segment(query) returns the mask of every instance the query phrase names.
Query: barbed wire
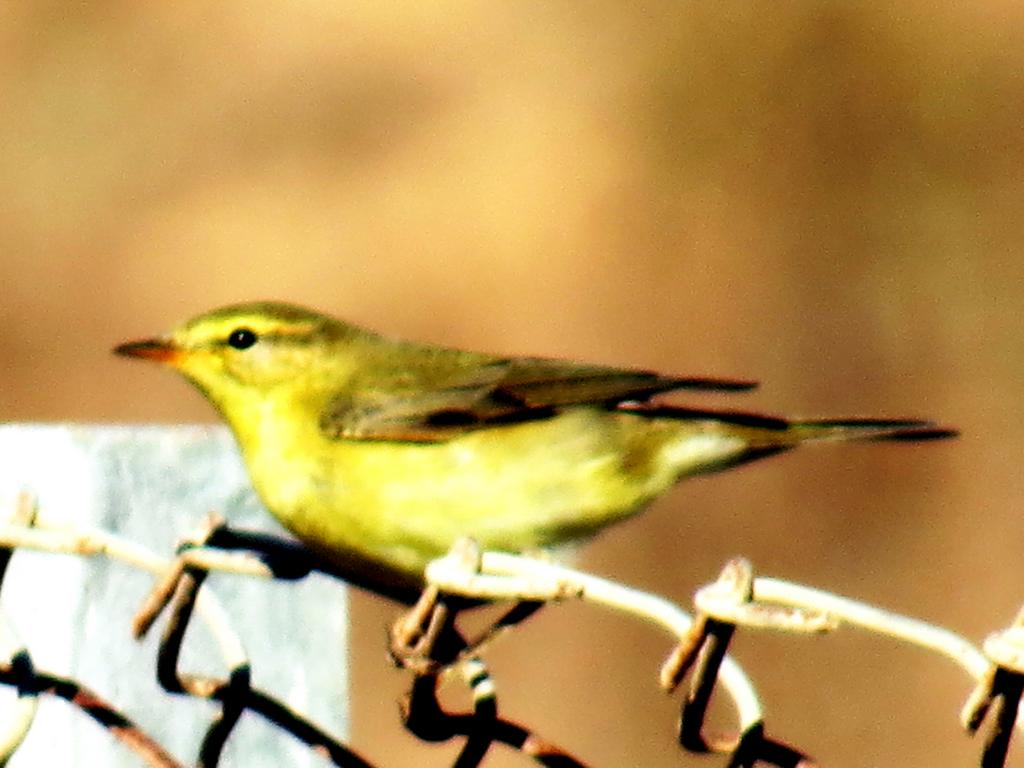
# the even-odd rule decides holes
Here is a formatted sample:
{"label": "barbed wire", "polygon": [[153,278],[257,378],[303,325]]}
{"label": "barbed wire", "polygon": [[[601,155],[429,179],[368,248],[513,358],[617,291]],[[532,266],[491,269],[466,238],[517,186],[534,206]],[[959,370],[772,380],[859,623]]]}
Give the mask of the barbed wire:
{"label": "barbed wire", "polygon": [[[686,752],[728,754],[730,766],[769,765],[806,768],[815,765],[806,752],[768,735],[764,710],[753,683],[727,651],[738,630],[823,634],[851,626],[939,654],[961,667],[976,684],[961,712],[962,725],[972,734],[992,722],[980,756],[983,768],[1004,766],[1019,717],[1019,703],[1024,687],[1024,610],[1009,627],[989,636],[981,649],[948,630],[828,592],[754,574],[751,564],[741,559],[728,562],[716,581],[696,591],[694,617],[666,599],[540,558],[481,550],[465,539],[427,569],[428,586],[418,601],[392,625],[391,656],[413,676],[402,710],[403,727],[424,742],[464,740],[452,766],[463,768],[480,765],[495,744],[515,750],[542,766],[583,767],[583,761],[539,736],[533,729],[499,716],[495,685],[480,654],[487,645],[545,605],[580,599],[662,627],[676,642],[658,674],[661,687],[672,693],[688,678],[676,739]],[[22,494],[9,522],[0,523],[0,589],[13,552],[24,549],[115,560],[158,576],[156,584],[131,623],[136,638],[143,636],[166,610],[154,672],[167,693],[209,700],[218,705],[201,741],[194,765],[215,768],[243,712],[253,712],[337,766],[369,768],[374,764],[305,717],[251,685],[251,663],[220,602],[203,580],[214,571],[260,578],[299,579],[314,571],[332,571],[295,544],[264,535],[231,531],[222,519],[211,514],[171,559],[161,558],[135,543],[95,528],[48,527],[30,496]],[[0,683],[18,691],[16,711],[0,734],[0,765],[4,765],[25,741],[42,695],[64,699],[138,755],[141,765],[168,768],[184,766],[125,714],[74,679],[36,668],[29,653],[1,613]],[[206,625],[227,671],[221,678],[181,670],[182,643],[193,615]],[[513,602],[505,614],[475,638],[465,639],[456,624],[459,613],[482,602]],[[706,732],[706,716],[712,693],[720,688],[731,700],[738,724],[736,739]],[[438,700],[439,686],[456,676],[472,693],[471,711],[446,712]]]}

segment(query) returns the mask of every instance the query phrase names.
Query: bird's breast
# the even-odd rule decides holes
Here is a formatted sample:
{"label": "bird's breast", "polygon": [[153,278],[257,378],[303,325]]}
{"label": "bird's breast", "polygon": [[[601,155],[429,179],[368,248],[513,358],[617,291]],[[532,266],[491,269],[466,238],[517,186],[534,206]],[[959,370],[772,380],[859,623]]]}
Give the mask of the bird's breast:
{"label": "bird's breast", "polygon": [[471,536],[487,548],[518,551],[565,544],[592,533],[617,519],[626,517],[673,482],[676,475],[659,461],[665,439],[640,417],[619,414],[596,408],[574,408],[549,419],[477,430],[444,442],[422,443],[329,439],[318,433],[270,431],[246,456],[255,483],[268,508],[299,537],[325,546],[343,556],[354,553],[402,571],[421,572],[429,560],[442,554],[460,537]]}

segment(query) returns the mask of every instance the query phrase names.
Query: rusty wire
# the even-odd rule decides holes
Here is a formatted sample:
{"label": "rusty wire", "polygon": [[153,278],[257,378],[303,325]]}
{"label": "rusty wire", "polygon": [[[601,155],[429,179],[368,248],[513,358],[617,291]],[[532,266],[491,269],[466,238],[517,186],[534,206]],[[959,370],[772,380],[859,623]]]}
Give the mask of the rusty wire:
{"label": "rusty wire", "polygon": [[[941,654],[960,665],[978,683],[962,712],[963,726],[973,734],[989,719],[993,723],[982,750],[982,768],[1005,766],[1024,691],[1024,611],[1009,628],[987,638],[983,651],[952,632],[836,595],[774,579],[757,577],[745,561],[730,562],[717,581],[696,593],[696,619],[664,599],[543,560],[478,550],[466,541],[428,568],[429,588],[412,612],[398,621],[392,639],[393,656],[414,674],[403,711],[405,727],[427,742],[463,737],[456,768],[478,766],[496,743],[511,747],[543,766],[583,766],[582,762],[522,726],[499,716],[493,682],[478,654],[483,646],[546,603],[580,598],[660,624],[678,640],[661,672],[661,686],[671,691],[687,676],[691,682],[683,703],[677,739],[689,752],[726,752],[732,766],[774,765],[789,768],[808,768],[814,764],[802,751],[767,736],[761,704],[748,678],[726,652],[738,628],[822,634],[848,624]],[[0,523],[0,583],[13,551],[20,547],[87,556],[105,556],[157,574],[160,581],[134,621],[135,634],[142,635],[164,608],[170,607],[157,658],[157,679],[167,691],[212,700],[221,705],[201,743],[198,766],[214,768],[243,711],[256,712],[338,766],[369,768],[369,762],[278,701],[252,688],[246,651],[211,592],[200,588],[207,572],[217,570],[267,578],[300,578],[314,570],[330,571],[294,545],[257,534],[230,534],[220,519],[212,516],[172,562],[160,558],[134,543],[98,530],[50,529],[36,520],[34,502],[23,496],[10,523]],[[76,681],[36,670],[28,653],[7,629],[4,644],[7,661],[0,661],[0,682],[18,689],[20,707],[5,736],[0,734],[0,764],[16,750],[31,724],[39,694],[51,694],[70,702],[138,754],[147,765],[168,768],[181,765],[116,708]],[[228,671],[223,679],[179,671],[180,648],[194,612],[208,624]],[[479,637],[465,642],[454,626],[459,607],[492,600],[513,600],[514,607]],[[735,705],[739,727],[736,739],[703,733],[710,694],[721,685]],[[449,713],[437,701],[438,685],[457,669],[474,695],[471,713]]]}
{"label": "rusty wire", "polygon": [[[456,626],[459,610],[447,603],[436,588],[428,586],[414,606],[391,627],[390,650],[394,663],[414,673],[410,691],[402,703],[403,724],[410,733],[427,742],[447,741],[457,737],[465,739],[458,756],[453,764],[454,768],[473,768],[479,765],[494,744],[502,744],[521,753],[541,765],[562,768],[581,768],[584,764],[568,752],[543,738],[525,726],[498,716],[495,686],[488,670],[478,653],[482,647],[501,633],[529,617],[541,607],[541,603],[526,601],[517,603],[480,635],[471,641],[464,640]],[[473,709],[471,713],[449,713],[442,708],[437,697],[439,682],[457,672],[472,693]]]}
{"label": "rusty wire", "polygon": [[[212,721],[202,741],[198,765],[202,768],[214,768],[218,765],[222,750],[243,712],[249,710],[259,714],[338,766],[346,768],[370,768],[370,763],[322,729],[295,713],[273,698],[251,687],[251,672],[248,659],[236,658],[225,679],[180,672],[179,663],[183,641],[207,571],[194,567],[186,555],[183,566],[177,563],[170,570],[177,576],[169,603],[170,613],[160,641],[157,664],[157,678],[164,689],[171,693],[213,700],[221,705],[220,713]],[[223,520],[210,515],[197,542],[201,544],[223,529]],[[161,583],[158,587],[162,594],[166,591]]]}
{"label": "rusty wire", "polygon": [[[221,705],[202,739],[196,764],[201,768],[215,768],[242,713],[250,710],[285,731],[334,764],[348,768],[372,768],[372,764],[321,729],[272,697],[251,687],[249,661],[223,610],[208,589],[201,589],[207,572],[222,571],[264,578],[298,578],[320,568],[315,559],[292,544],[256,534],[228,532],[221,517],[209,515],[172,561],[163,560],[133,543],[99,530],[34,528],[33,506],[26,496],[10,523],[0,524],[0,577],[13,551],[20,547],[58,553],[109,557],[155,573],[159,579],[132,622],[133,633],[141,638],[164,609],[168,610],[157,656],[157,680],[167,692],[211,700]],[[464,768],[478,764],[493,743],[504,744],[544,765],[572,768],[583,764],[521,725],[497,716],[497,705],[486,673],[480,665],[470,682],[475,707],[471,715],[444,713],[433,695],[426,696],[430,678],[417,678],[405,710],[414,723],[424,723],[422,734],[447,732],[467,739],[455,765]],[[64,698],[105,728],[154,768],[179,768],[180,764],[128,718],[77,681],[31,670],[28,652],[18,652],[5,664],[0,662],[0,683],[14,686],[33,705],[40,693]],[[200,615],[215,639],[228,672],[223,679],[183,672],[178,668],[182,646],[193,613]],[[537,609],[524,605],[512,610],[494,629],[494,634]],[[9,752],[13,753],[31,722],[31,713],[14,727]],[[269,545],[268,551],[253,554],[207,548],[212,541],[230,548]],[[467,670],[480,661],[462,660]],[[440,664],[433,666],[437,674],[445,672]]]}
{"label": "rusty wire", "polygon": [[[728,563],[717,581],[696,593],[698,612],[696,619],[665,600],[546,560],[498,552],[480,552],[467,540],[428,566],[427,581],[442,593],[477,599],[521,599],[556,602],[576,598],[621,611],[661,626],[677,638],[678,644],[661,669],[661,681],[666,690],[673,690],[689,672],[694,676],[683,707],[679,735],[680,745],[692,752],[722,752],[730,755],[730,765],[745,766],[759,762],[788,768],[814,765],[802,751],[767,737],[760,703],[751,683],[725,652],[738,627],[802,633],[825,633],[846,625],[892,638],[944,656],[960,666],[977,684],[962,713],[963,726],[972,734],[977,731],[991,710],[995,710],[993,729],[984,745],[980,764],[985,768],[1004,767],[1014,730],[1023,726],[1019,706],[1024,687],[1024,610],[1010,628],[988,637],[983,651],[950,631],[844,597],[776,579],[754,577],[751,565],[741,558]],[[733,701],[739,722],[739,738],[705,737],[703,727],[710,693],[720,684]]]}
{"label": "rusty wire", "polygon": [[[51,695],[66,701],[108,731],[112,736],[138,755],[145,765],[151,768],[183,768],[183,764],[170,755],[158,742],[148,735],[134,722],[97,694],[76,681],[36,670],[26,650],[16,653],[13,658],[0,664],[0,683],[13,686],[20,695],[36,699],[41,695]],[[6,762],[20,743],[20,739],[17,743],[10,743],[0,754],[0,762]]]}
{"label": "rusty wire", "polygon": [[439,678],[436,674],[415,674],[410,691],[402,704],[403,723],[410,732],[422,740],[430,742],[446,741],[463,736],[465,740],[452,768],[473,768],[480,765],[490,748],[495,744],[502,744],[515,750],[539,764],[551,768],[584,768],[584,763],[559,747],[543,739],[522,725],[498,716],[495,690],[486,666],[478,657],[460,662],[461,671],[473,694],[473,711],[469,713],[450,713],[442,708],[437,698]]}
{"label": "rusty wire", "polygon": [[[213,768],[241,712],[249,709],[289,733],[335,764],[349,768],[367,768],[371,765],[328,734],[270,696],[249,687],[249,663],[243,646],[211,591],[198,589],[207,571],[193,567],[188,556],[171,561],[157,557],[140,546],[98,530],[33,528],[34,502],[23,496],[10,523],[0,524],[0,578],[15,548],[21,547],[59,553],[110,557],[154,573],[175,575],[160,581],[157,590],[164,590],[170,582],[171,617],[164,631],[157,660],[157,678],[168,690],[220,702],[221,710],[211,723],[201,744],[198,765],[202,768]],[[34,670],[26,650],[19,649],[0,665],[0,682],[15,687],[21,699],[34,703],[39,694],[48,694],[63,698],[97,722],[154,768],[175,768],[182,765],[122,713],[79,682]],[[177,664],[185,631],[194,612],[201,617],[218,647],[229,672],[225,680],[179,673]],[[263,576],[274,575],[255,558],[227,557],[218,562],[225,570]],[[5,741],[12,755],[31,724],[31,717],[21,716]],[[220,519],[210,515],[202,526],[207,535],[220,529]],[[150,598],[146,611],[162,600]]]}

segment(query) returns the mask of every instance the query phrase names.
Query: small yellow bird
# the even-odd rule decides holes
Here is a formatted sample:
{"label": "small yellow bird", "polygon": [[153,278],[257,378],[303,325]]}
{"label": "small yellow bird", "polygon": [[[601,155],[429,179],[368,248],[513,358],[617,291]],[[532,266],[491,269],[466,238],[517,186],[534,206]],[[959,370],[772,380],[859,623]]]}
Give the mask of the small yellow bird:
{"label": "small yellow bird", "polygon": [[397,599],[412,600],[422,587],[426,563],[444,554],[458,538],[470,536],[486,549],[524,551],[573,543],[634,514],[683,477],[723,469],[816,440],[939,438],[956,434],[925,421],[866,419],[790,421],[771,416],[670,406],[651,401],[655,395],[675,390],[746,391],[752,382],[674,376],[539,358],[497,356],[391,339],[316,312],[281,303],[262,302],[229,306],[197,317],[164,337],[119,345],[115,353],[169,364],[197,386],[231,426],[259,496],[285,527],[364,586]]}

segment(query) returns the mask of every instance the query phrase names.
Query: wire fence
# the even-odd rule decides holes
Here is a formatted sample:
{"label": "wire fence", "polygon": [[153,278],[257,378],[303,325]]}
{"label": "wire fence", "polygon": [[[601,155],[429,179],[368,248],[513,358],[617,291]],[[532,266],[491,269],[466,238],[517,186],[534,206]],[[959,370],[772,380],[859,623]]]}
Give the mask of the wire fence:
{"label": "wire fence", "polygon": [[[729,561],[715,581],[695,593],[693,616],[665,599],[541,559],[480,550],[467,539],[428,568],[428,586],[417,604],[396,620],[391,632],[391,657],[411,675],[402,713],[403,727],[425,742],[462,740],[454,767],[478,766],[500,744],[546,766],[583,766],[583,761],[526,726],[499,716],[494,685],[480,651],[545,605],[579,599],[660,626],[675,643],[660,671],[660,686],[672,693],[687,680],[677,734],[649,734],[675,740],[683,752],[725,754],[730,766],[814,766],[810,753],[770,734],[756,686],[726,651],[738,632],[831,633],[850,627],[894,639],[943,656],[958,666],[975,682],[961,713],[961,725],[973,734],[987,724],[987,735],[979,747],[981,767],[1005,766],[1024,689],[1024,613],[1009,627],[991,635],[980,648],[950,631],[827,592],[755,574],[746,560]],[[154,574],[157,582],[130,624],[137,638],[146,634],[159,616],[165,614],[155,661],[155,676],[166,693],[213,703],[194,757],[186,764],[111,701],[104,700],[82,681],[37,666],[30,649],[17,642],[14,628],[4,619],[0,683],[16,691],[17,703],[7,723],[0,723],[0,766],[14,758],[29,732],[43,696],[60,699],[130,750],[144,766],[171,768],[188,764],[211,768],[218,766],[244,712],[256,715],[332,765],[358,767],[377,765],[302,714],[254,686],[251,660],[212,590],[203,582],[212,571],[268,579],[298,580],[325,568],[297,545],[267,535],[232,531],[221,518],[211,514],[170,560],[159,557],[132,541],[95,528],[47,525],[32,497],[22,494],[8,522],[0,524],[0,591],[14,553],[35,549],[74,557],[103,558]],[[183,670],[182,649],[188,626],[198,620],[214,640],[224,672],[217,675]],[[479,600],[508,601],[512,607],[491,626],[469,640],[457,630],[456,621],[463,607]],[[737,737],[710,733],[705,722],[711,695],[721,689],[734,704]],[[471,711],[447,712],[437,700],[440,684],[456,674],[472,692]]]}

